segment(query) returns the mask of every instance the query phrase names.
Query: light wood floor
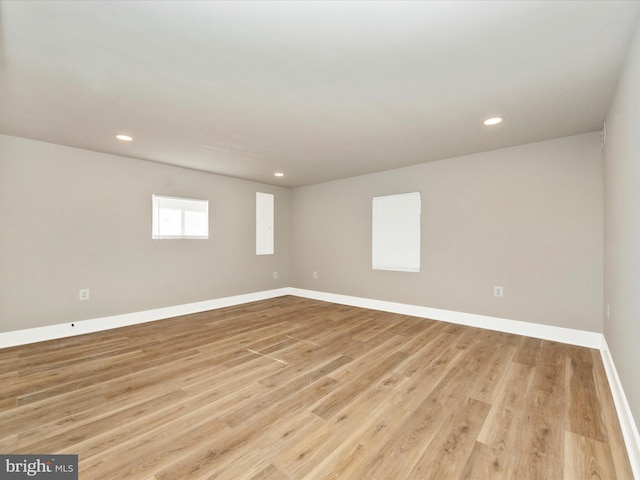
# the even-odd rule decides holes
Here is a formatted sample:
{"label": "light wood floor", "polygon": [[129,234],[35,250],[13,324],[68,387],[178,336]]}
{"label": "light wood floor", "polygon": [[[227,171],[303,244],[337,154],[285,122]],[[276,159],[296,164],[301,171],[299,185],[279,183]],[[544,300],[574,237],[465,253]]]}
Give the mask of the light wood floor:
{"label": "light wood floor", "polygon": [[81,480],[302,479],[549,479],[632,479],[631,473],[599,352],[557,343],[433,321],[291,297],[281,298],[77,337],[0,350],[0,453],[78,454]]}

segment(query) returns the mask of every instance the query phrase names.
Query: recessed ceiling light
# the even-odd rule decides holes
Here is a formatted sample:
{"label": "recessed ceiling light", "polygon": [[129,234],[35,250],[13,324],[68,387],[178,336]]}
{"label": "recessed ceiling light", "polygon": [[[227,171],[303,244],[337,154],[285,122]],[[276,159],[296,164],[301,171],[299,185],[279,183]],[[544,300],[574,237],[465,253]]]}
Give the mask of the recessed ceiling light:
{"label": "recessed ceiling light", "polygon": [[282,172],[276,172],[275,171],[274,176],[279,177],[284,177],[284,173]]}
{"label": "recessed ceiling light", "polygon": [[134,138],[130,136],[125,134],[116,134],[115,137],[119,140],[127,142],[131,142],[133,139]]}
{"label": "recessed ceiling light", "polygon": [[493,117],[488,119],[487,119],[482,123],[486,126],[489,126],[496,125],[502,122],[503,119],[500,117]]}

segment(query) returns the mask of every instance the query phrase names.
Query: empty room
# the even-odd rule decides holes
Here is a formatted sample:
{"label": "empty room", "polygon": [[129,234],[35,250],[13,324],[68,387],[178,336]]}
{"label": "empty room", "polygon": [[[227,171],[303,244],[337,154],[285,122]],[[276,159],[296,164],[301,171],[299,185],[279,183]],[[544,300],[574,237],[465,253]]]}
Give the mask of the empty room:
{"label": "empty room", "polygon": [[0,479],[157,480],[640,479],[640,183],[640,1],[0,1]]}

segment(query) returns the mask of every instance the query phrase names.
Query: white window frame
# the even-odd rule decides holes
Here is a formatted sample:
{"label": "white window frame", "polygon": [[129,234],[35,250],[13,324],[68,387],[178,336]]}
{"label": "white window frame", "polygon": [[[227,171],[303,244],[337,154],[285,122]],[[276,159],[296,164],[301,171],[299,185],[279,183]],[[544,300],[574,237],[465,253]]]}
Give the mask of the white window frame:
{"label": "white window frame", "polygon": [[[152,239],[208,239],[209,235],[209,225],[208,200],[204,200],[187,198],[158,195],[152,195]],[[168,232],[163,227],[161,220],[161,213],[163,206],[167,209],[175,210],[179,212],[180,220],[179,232]],[[187,215],[190,213],[204,214],[204,224],[206,231],[206,235],[202,232],[199,234],[188,234]]]}

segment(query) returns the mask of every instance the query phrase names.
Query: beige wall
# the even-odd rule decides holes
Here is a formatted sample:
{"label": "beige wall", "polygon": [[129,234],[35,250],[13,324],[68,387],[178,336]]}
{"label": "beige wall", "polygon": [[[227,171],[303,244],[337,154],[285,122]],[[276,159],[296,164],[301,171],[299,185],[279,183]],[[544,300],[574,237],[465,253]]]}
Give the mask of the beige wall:
{"label": "beige wall", "polygon": [[[296,189],[286,189],[132,159],[0,135],[0,213],[6,227],[0,230],[0,332],[119,314],[289,286],[602,332],[602,215],[601,154],[598,133],[593,133],[452,159]],[[422,269],[419,274],[371,270],[371,197],[412,191],[422,192]],[[151,197],[153,193],[210,199],[212,237],[207,241],[155,241],[150,238]],[[276,193],[276,256],[255,256],[255,191]],[[91,288],[91,301],[79,302],[78,289]],[[493,298],[494,284],[505,288],[504,299]],[[279,271],[279,280],[273,280],[272,272]]]}
{"label": "beige wall", "polygon": [[[597,132],[424,164],[411,167],[294,189],[291,200],[292,286],[301,288],[499,317],[598,332],[602,332],[602,164],[600,138]],[[371,200],[373,196],[411,192],[422,192],[421,273],[377,271],[371,270]],[[504,299],[493,298],[493,285],[504,286]],[[318,280],[312,278],[312,271],[318,271]]]}
{"label": "beige wall", "polygon": [[[9,331],[176,305],[289,286],[289,190],[165,165],[0,135],[0,310],[0,331]],[[151,240],[151,197],[152,193],[206,199],[210,201],[210,238],[206,240]],[[276,254],[272,256],[255,256],[255,191],[275,193]],[[90,301],[78,301],[79,288],[90,288]],[[273,271],[279,271],[279,280],[273,280]]]}
{"label": "beige wall", "polygon": [[[636,32],[607,120],[607,140],[604,152],[605,265],[604,282],[605,313],[604,333],[637,425],[640,426],[640,349],[638,345],[640,338],[640,89],[640,27]],[[606,304],[610,304],[610,318],[606,319]]]}

